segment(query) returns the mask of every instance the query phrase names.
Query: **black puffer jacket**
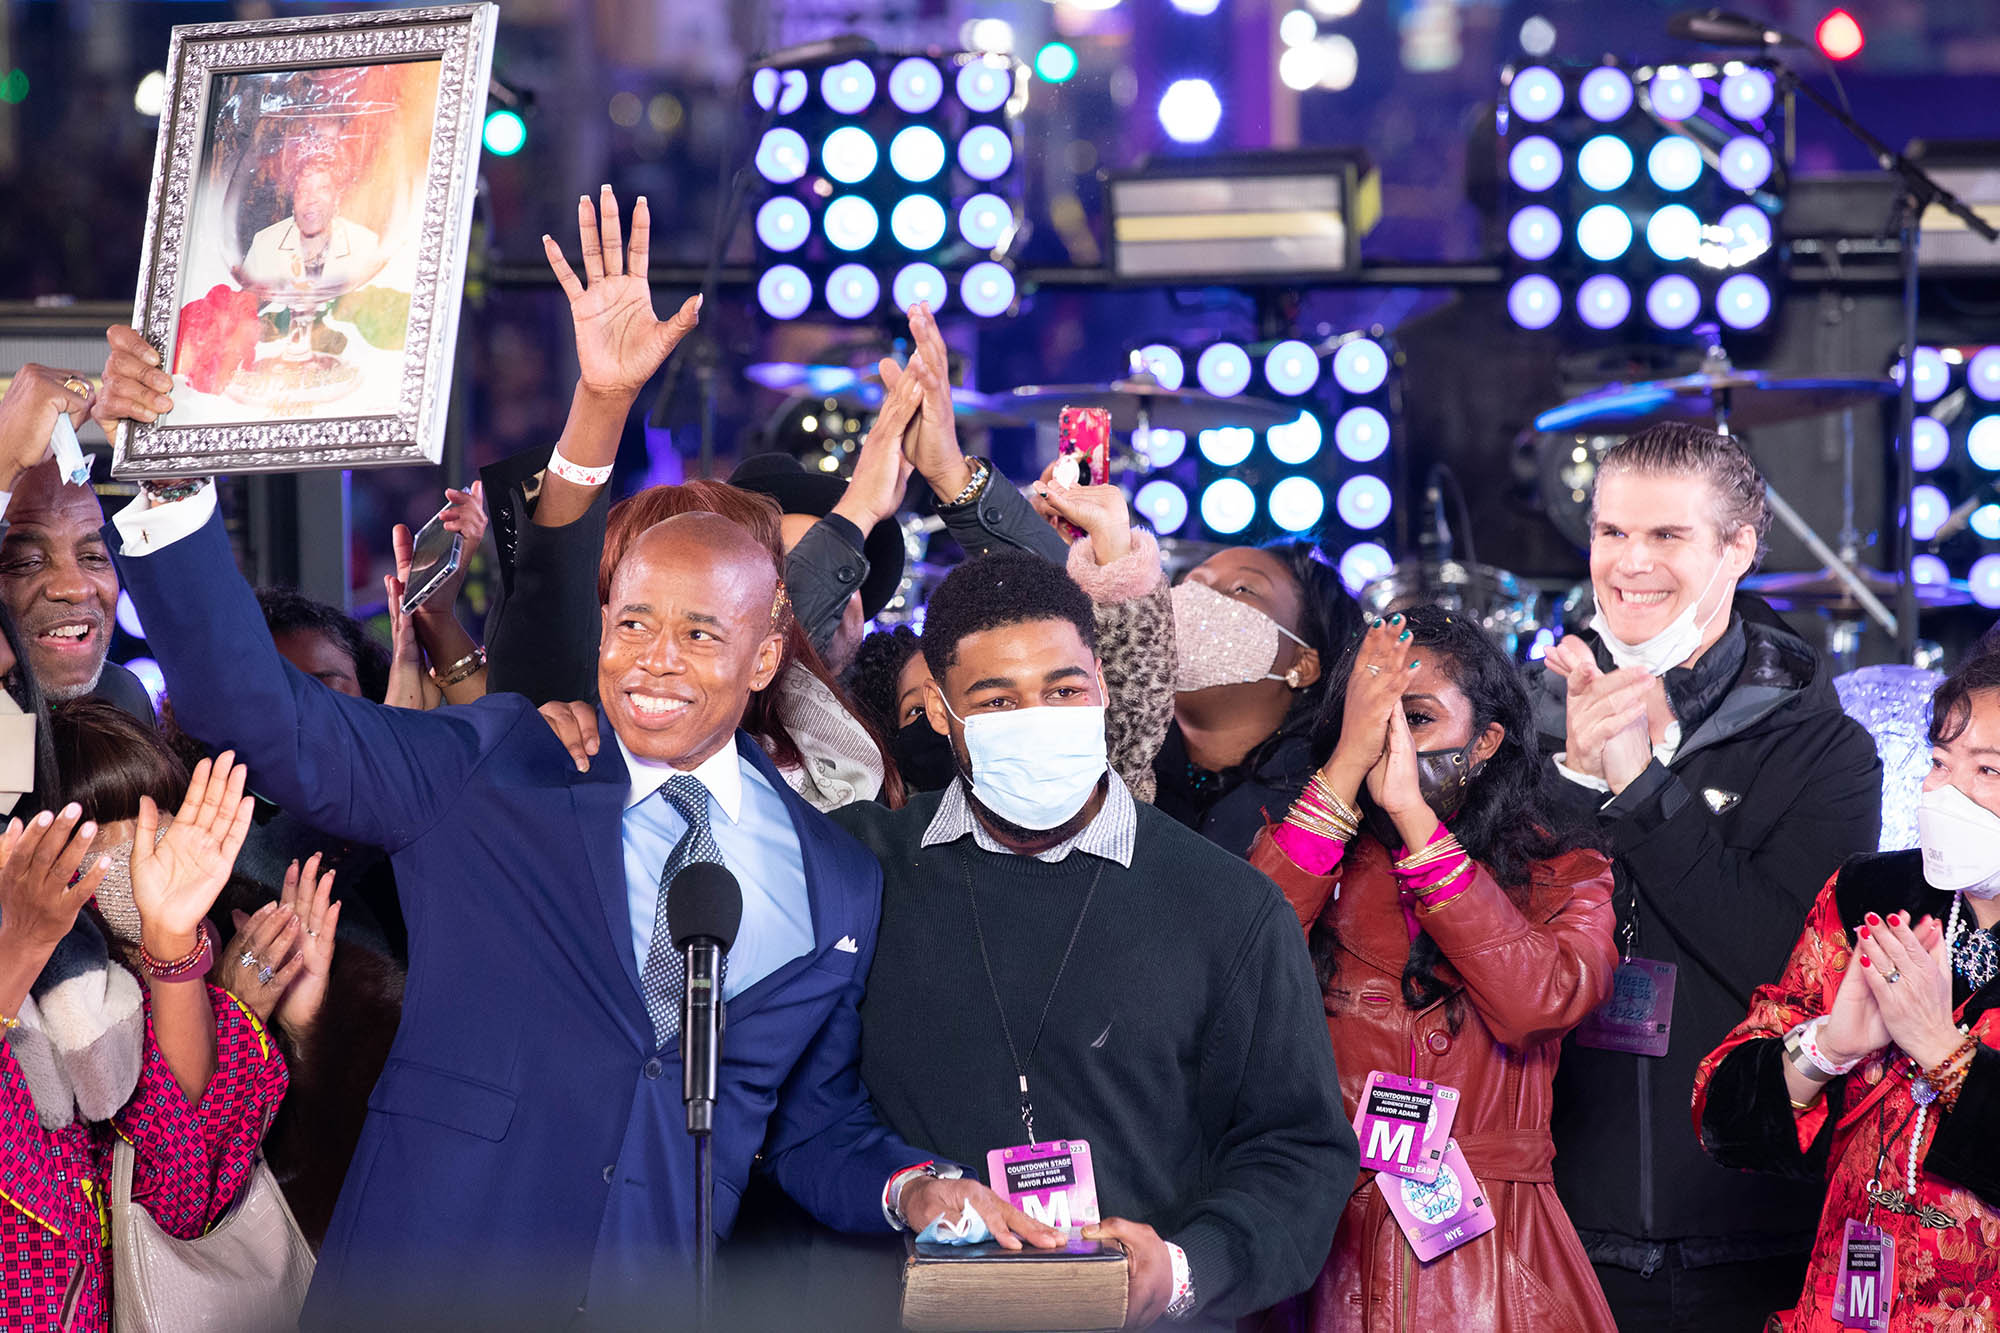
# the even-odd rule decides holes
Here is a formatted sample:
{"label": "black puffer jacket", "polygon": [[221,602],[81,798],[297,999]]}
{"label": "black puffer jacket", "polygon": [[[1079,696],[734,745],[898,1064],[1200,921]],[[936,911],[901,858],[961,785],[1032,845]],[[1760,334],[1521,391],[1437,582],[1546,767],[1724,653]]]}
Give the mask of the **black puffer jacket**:
{"label": "black puffer jacket", "polygon": [[[1555,784],[1575,814],[1596,819],[1614,857],[1620,939],[1630,926],[1632,954],[1676,965],[1670,1049],[1655,1059],[1566,1043],[1555,1091],[1556,1181],[1561,1199],[1595,1259],[1641,1269],[1661,1263],[1661,1245],[1680,1241],[1680,1259],[1691,1266],[1806,1252],[1819,1211],[1819,1185],[1725,1170],[1707,1158],[1688,1123],[1695,1066],[1743,1019],[1753,988],[1778,976],[1821,885],[1848,856],[1876,850],[1880,819],[1880,765],[1870,736],[1843,712],[1817,654],[1760,600],[1739,594],[1734,609],[1743,629],[1742,665],[1726,691],[1689,727],[1670,765],[1655,762],[1616,799],[1564,779]],[[1538,666],[1530,681],[1544,753],[1565,750],[1565,681]],[[1609,655],[1593,641],[1605,669]]]}

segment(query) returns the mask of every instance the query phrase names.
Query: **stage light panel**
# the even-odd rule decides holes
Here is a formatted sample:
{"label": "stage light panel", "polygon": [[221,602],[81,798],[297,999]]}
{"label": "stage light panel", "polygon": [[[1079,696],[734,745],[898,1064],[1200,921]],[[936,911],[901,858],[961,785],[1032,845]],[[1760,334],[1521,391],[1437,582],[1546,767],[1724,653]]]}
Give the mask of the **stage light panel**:
{"label": "stage light panel", "polygon": [[1770,148],[1759,138],[1749,135],[1739,135],[1725,144],[1719,156],[1718,170],[1724,181],[1733,188],[1748,191],[1761,188],[1770,178],[1775,165]]}
{"label": "stage light panel", "polygon": [[1610,123],[1626,115],[1633,103],[1633,86],[1629,77],[1621,69],[1602,67],[1586,73],[1579,86],[1579,103],[1590,118],[1600,123]]}
{"label": "stage light panel", "polygon": [[920,302],[927,303],[934,313],[943,308],[948,297],[949,287],[943,274],[935,265],[921,261],[905,265],[897,274],[892,285],[892,298],[898,310],[906,310]]}
{"label": "stage light panel", "polygon": [[753,96],[758,106],[766,110],[773,110],[773,97],[777,99],[776,111],[783,116],[797,111],[803,105],[807,92],[807,81],[805,73],[799,70],[780,71],[772,69],[764,69],[756,72],[752,81]]}
{"label": "stage light panel", "polygon": [[1967,385],[1973,395],[1985,401],[2000,401],[2000,345],[1983,347],[1968,360],[1966,368]]}
{"label": "stage light panel", "polygon": [[1563,233],[1562,224],[1554,211],[1543,205],[1530,205],[1519,210],[1510,221],[1508,229],[1509,245],[1520,258],[1530,261],[1540,261],[1549,258],[1559,248]]}
{"label": "stage light panel", "polygon": [[1693,322],[1700,309],[1700,291],[1691,279],[1682,274],[1668,274],[1657,279],[1650,285],[1645,302],[1648,317],[1657,327],[1667,330],[1683,329]]}
{"label": "stage light panel", "polygon": [[891,212],[890,223],[891,234],[900,245],[912,251],[927,251],[942,242],[947,224],[944,209],[935,198],[924,194],[909,195],[897,203]]}
{"label": "stage light panel", "polygon": [[845,195],[836,198],[829,203],[823,215],[823,227],[828,241],[838,249],[852,252],[872,244],[879,232],[879,217],[873,205],[859,195]]}
{"label": "stage light panel", "polygon": [[1750,68],[1736,71],[1725,76],[1721,84],[1720,99],[1724,110],[1737,119],[1743,121],[1752,121],[1764,115],[1773,106],[1775,95],[1774,82],[1769,74],[1761,69]]}
{"label": "stage light panel", "polygon": [[1236,396],[1246,388],[1251,376],[1251,362],[1247,353],[1235,343],[1221,342],[1205,348],[1197,360],[1197,380],[1206,392],[1224,398]]}
{"label": "stage light panel", "polygon": [[1243,463],[1254,449],[1256,432],[1249,427],[1218,427],[1201,430],[1197,437],[1198,450],[1206,460],[1217,467],[1228,468]]}
{"label": "stage light panel", "polygon": [[1343,584],[1351,595],[1357,594],[1369,583],[1388,574],[1393,568],[1394,562],[1388,551],[1378,543],[1366,541],[1351,545],[1340,557],[1338,568]]}
{"label": "stage light panel", "polygon": [[1975,509],[1969,520],[1969,526],[1978,536],[1990,540],[2000,540],[2000,504],[1989,503]]}
{"label": "stage light panel", "polygon": [[888,78],[888,89],[891,100],[903,111],[910,114],[922,114],[934,108],[942,97],[945,82],[936,64],[920,57],[908,57],[893,67]]}
{"label": "stage light panel", "polygon": [[1156,111],[1162,128],[1175,141],[1186,144],[1202,143],[1212,138],[1219,125],[1222,107],[1214,86],[1206,79],[1193,78],[1174,81],[1164,92]]}
{"label": "stage light panel", "polygon": [[1669,135],[1657,141],[1648,154],[1648,175],[1659,188],[1670,193],[1681,192],[1693,186],[1700,179],[1703,163],[1699,147],[1691,140],[1679,135]]}
{"label": "stage light panel", "polygon": [[1318,524],[1325,511],[1326,505],[1324,492],[1317,482],[1307,476],[1293,475],[1281,479],[1272,488],[1266,501],[1271,520],[1282,530],[1292,533],[1308,532]]}
{"label": "stage light panel", "polygon": [[981,58],[969,62],[960,69],[955,84],[959,100],[971,111],[982,114],[997,110],[1004,104],[1012,88],[1012,78],[1008,65],[1001,60]]}
{"label": "stage light panel", "polygon": [[1138,349],[1142,364],[1168,391],[1181,389],[1185,376],[1184,360],[1177,349],[1166,344],[1154,343]]}
{"label": "stage light panel", "polygon": [[1701,243],[1701,225],[1697,216],[1690,208],[1679,204],[1670,204],[1655,210],[1647,222],[1645,232],[1648,246],[1657,257],[1669,263],[1685,261],[1694,257]]}
{"label": "stage light panel", "polygon": [[1632,306],[1631,290],[1623,280],[1610,274],[1597,274],[1585,280],[1577,291],[1577,308],[1579,317],[1592,328],[1606,330],[1622,324],[1629,316]]}
{"label": "stage light panel", "polygon": [[[1936,348],[1919,346],[1915,356],[1915,374],[1913,396],[1918,403],[1930,403],[1936,401],[1945,391],[1950,381],[1950,370],[1941,353]],[[1892,378],[1900,385],[1904,367],[1900,359],[1892,369]]]}
{"label": "stage light panel", "polygon": [[1653,111],[1661,120],[1680,122],[1695,114],[1700,108],[1702,100],[1702,89],[1699,81],[1685,69],[1677,66],[1668,66],[1658,69],[1649,85],[1648,92]]}
{"label": "stage light panel", "polygon": [[1773,230],[1769,215],[1757,205],[1744,203],[1731,206],[1722,214],[1721,227],[1730,237],[1725,244],[1729,266],[1738,267],[1754,262],[1769,250],[1773,242]]}
{"label": "stage light panel", "polygon": [[759,207],[755,224],[758,238],[773,251],[786,252],[794,251],[808,239],[812,224],[807,209],[796,199],[789,196],[774,196]]}
{"label": "stage light panel", "polygon": [[1919,416],[1914,419],[1912,437],[1913,442],[1912,459],[1914,470],[1922,472],[1932,471],[1945,462],[1949,454],[1950,442],[1948,431],[1942,423],[1930,416]]}
{"label": "stage light panel", "polygon": [[812,282],[802,270],[792,264],[781,264],[770,267],[760,276],[757,289],[759,304],[766,313],[780,320],[795,319],[809,307],[813,293]]}
{"label": "stage light panel", "polygon": [[1763,279],[1752,274],[1740,273],[1723,280],[1716,293],[1716,311],[1724,323],[1739,330],[1751,329],[1763,324],[1771,313],[1773,302],[1769,287]]}
{"label": "stage light panel", "polygon": [[1984,471],[1993,472],[2000,471],[2000,415],[1988,415],[1976,419],[1967,431],[1966,442],[1968,455],[1973,463]]}
{"label": "stage light panel", "polygon": [[1371,393],[1382,386],[1388,375],[1389,365],[1388,355],[1381,345],[1369,338],[1357,338],[1344,343],[1335,352],[1332,364],[1333,376],[1339,387],[1351,394],[1361,395]]}
{"label": "stage light panel", "polygon": [[754,158],[758,171],[771,183],[784,184],[796,181],[804,175],[808,166],[808,150],[803,137],[791,128],[778,127],[765,132]]}
{"label": "stage light panel", "polygon": [[854,59],[828,67],[821,75],[820,86],[821,95],[829,109],[844,115],[856,115],[865,110],[874,99],[877,89],[876,79],[872,69],[860,59]]}
{"label": "stage light panel", "polygon": [[1920,585],[1944,586],[1950,582],[1949,568],[1941,558],[1932,554],[1922,554],[1914,557],[1911,566],[1912,581]]}
{"label": "stage light panel", "polygon": [[984,182],[995,180],[1007,171],[1013,160],[1013,144],[1006,132],[997,125],[983,124],[971,128],[959,141],[957,154],[960,167],[973,179]]}
{"label": "stage light panel", "polygon": [[881,292],[880,280],[871,269],[857,262],[837,266],[828,277],[826,295],[828,306],[835,314],[848,319],[859,319],[873,313],[879,303]]}
{"label": "stage light panel", "polygon": [[1342,521],[1355,530],[1366,531],[1379,526],[1388,518],[1392,505],[1392,497],[1386,482],[1372,474],[1350,477],[1339,489],[1336,501],[1336,510]]}
{"label": "stage light panel", "polygon": [[1951,506],[1941,489],[1930,485],[1919,485],[1912,488],[1910,518],[1912,534],[1917,541],[1928,541],[1933,537],[1950,512]]}
{"label": "stage light panel", "polygon": [[1509,86],[1509,104],[1515,114],[1527,121],[1541,123],[1551,119],[1562,109],[1565,92],[1563,81],[1554,71],[1542,66],[1532,66],[1516,72]]}
{"label": "stage light panel", "polygon": [[1256,513],[1256,497],[1249,486],[1236,478],[1222,478],[1209,484],[1202,493],[1199,505],[1203,523],[1212,533],[1227,536],[1240,532],[1250,524]]}
{"label": "stage light panel", "polygon": [[835,129],[826,137],[821,148],[821,166],[831,179],[844,184],[855,184],[865,179],[874,172],[879,160],[879,148],[873,136],[859,126],[847,125]]}
{"label": "stage light panel", "polygon": [[1134,507],[1150,523],[1157,534],[1168,535],[1177,532],[1184,526],[1189,514],[1189,505],[1186,493],[1180,486],[1166,479],[1153,479],[1140,486],[1134,498]]}
{"label": "stage light panel", "polygon": [[1319,360],[1311,346],[1300,340],[1292,339],[1278,342],[1268,352],[1264,360],[1264,376],[1271,389],[1284,396],[1295,397],[1305,393],[1317,383],[1320,373]]}
{"label": "stage light panel", "polygon": [[1390,442],[1390,427],[1386,418],[1376,407],[1362,405],[1348,408],[1335,422],[1335,445],[1341,455],[1355,463],[1369,463],[1382,456]]}
{"label": "stage light panel", "polygon": [[1004,314],[1013,303],[1017,291],[1013,275],[1001,264],[983,260],[967,269],[961,281],[960,293],[961,301],[971,313],[985,318]]}
{"label": "stage light panel", "polygon": [[1625,140],[1614,134],[1599,134],[1586,141],[1578,152],[1577,165],[1578,176],[1588,187],[1599,192],[1609,192],[1620,188],[1630,180],[1634,167],[1634,158],[1630,147]]}
{"label": "stage light panel", "polygon": [[958,216],[960,235],[971,245],[980,250],[992,250],[1004,245],[1013,231],[1014,219],[1011,207],[999,195],[983,192],[971,196],[961,205]]}
{"label": "stage light panel", "polygon": [[1270,427],[1266,433],[1267,446],[1272,455],[1280,462],[1290,466],[1298,466],[1311,462],[1319,453],[1323,443],[1324,431],[1319,419],[1309,411],[1303,411],[1293,421]]}
{"label": "stage light panel", "polygon": [[1561,291],[1553,280],[1543,274],[1529,274],[1518,279],[1510,289],[1507,300],[1510,315],[1520,327],[1531,330],[1545,329],[1560,315],[1562,305]]}
{"label": "stage light panel", "polygon": [[1153,427],[1148,427],[1142,441],[1135,432],[1135,443],[1145,455],[1149,467],[1156,470],[1173,466],[1185,455],[1187,436],[1184,430]]}
{"label": "stage light panel", "polygon": [[1578,245],[1585,255],[1598,262],[1611,262],[1625,254],[1634,238],[1631,217],[1621,208],[1612,204],[1600,204],[1587,209],[1578,220],[1576,231]]}
{"label": "stage light panel", "polygon": [[932,180],[944,167],[948,155],[943,140],[935,130],[926,125],[913,125],[900,130],[890,141],[889,157],[892,168],[903,180],[918,184]]}
{"label": "stage light panel", "polygon": [[1509,174],[1514,183],[1526,192],[1537,193],[1548,190],[1560,180],[1563,167],[1562,154],[1553,141],[1542,135],[1531,135],[1516,142],[1509,154]]}

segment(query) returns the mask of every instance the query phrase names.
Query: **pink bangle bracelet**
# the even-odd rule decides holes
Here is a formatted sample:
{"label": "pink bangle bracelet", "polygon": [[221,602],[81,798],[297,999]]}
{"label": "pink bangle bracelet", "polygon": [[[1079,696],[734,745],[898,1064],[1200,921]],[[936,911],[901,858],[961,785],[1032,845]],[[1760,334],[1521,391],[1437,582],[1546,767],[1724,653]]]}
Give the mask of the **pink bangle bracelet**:
{"label": "pink bangle bracelet", "polygon": [[152,956],[142,943],[140,947],[141,961],[152,980],[164,983],[176,983],[201,980],[213,967],[217,947],[214,926],[204,919],[199,930],[200,939],[196,948],[183,958],[164,963]]}

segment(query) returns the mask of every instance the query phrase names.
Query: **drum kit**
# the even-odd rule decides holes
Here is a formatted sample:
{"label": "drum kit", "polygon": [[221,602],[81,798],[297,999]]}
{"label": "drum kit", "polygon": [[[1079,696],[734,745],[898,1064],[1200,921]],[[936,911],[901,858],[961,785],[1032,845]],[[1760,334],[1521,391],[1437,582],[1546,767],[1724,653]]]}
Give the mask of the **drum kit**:
{"label": "drum kit", "polygon": [[[1686,422],[1733,434],[1884,404],[1898,391],[1890,378],[1776,376],[1731,367],[1712,329],[1696,329],[1707,336],[1702,368],[1691,374],[1632,383],[1614,383],[1572,398],[1537,417],[1543,498],[1553,522],[1575,541],[1588,542],[1583,519],[1598,457],[1619,439],[1658,422]],[[1114,456],[1113,471],[1146,470],[1145,445],[1151,430],[1196,432],[1219,427],[1268,428],[1292,420],[1297,407],[1164,384],[1135,357],[1129,374],[1106,383],[1026,386],[999,393],[953,390],[961,429],[1054,423],[1065,406],[1102,407],[1111,413],[1114,436],[1124,444]],[[1426,499],[1437,511],[1420,552],[1359,589],[1357,599],[1372,614],[1426,602],[1476,619],[1493,639],[1515,655],[1526,656],[1538,639],[1545,645],[1565,621],[1588,615],[1588,584],[1554,605],[1540,587],[1502,568],[1454,558],[1434,476]],[[1897,578],[1860,565],[1853,510],[1853,435],[1847,439],[1843,524],[1836,550],[1773,488],[1768,493],[1775,514],[1823,564],[1814,573],[1753,576],[1742,585],[1783,611],[1818,612],[1829,618],[1828,647],[1849,665],[1869,619],[1894,636]],[[773,390],[820,398],[854,416],[871,414],[884,394],[879,375],[841,365],[768,362],[749,367],[748,378]],[[1968,604],[1972,599],[1960,583],[1918,583],[1915,592],[1920,611]],[[1221,545],[1171,538],[1160,543],[1170,566],[1192,566]],[[921,536],[941,525],[933,518],[908,520],[913,558],[921,554]],[[943,572],[912,558],[917,583]]]}

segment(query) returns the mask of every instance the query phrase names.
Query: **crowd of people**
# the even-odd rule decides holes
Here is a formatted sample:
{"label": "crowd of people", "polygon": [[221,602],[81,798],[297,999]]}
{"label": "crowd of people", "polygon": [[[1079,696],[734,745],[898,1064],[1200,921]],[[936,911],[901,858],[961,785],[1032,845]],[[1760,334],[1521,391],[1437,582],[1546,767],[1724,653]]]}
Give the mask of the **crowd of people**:
{"label": "crowd of people", "polygon": [[[1046,471],[1022,489],[958,445],[943,332],[920,304],[908,364],[882,363],[885,399],[845,483],[778,455],[748,457],[731,477],[610,497],[611,459],[636,395],[699,319],[699,298],[658,320],[645,274],[646,201],[624,231],[610,190],[579,203],[582,275],[548,244],[574,320],[580,377],[560,441],[447,496],[454,531],[499,538],[501,599],[475,640],[448,585],[374,640],[340,611],[239,576],[212,478],[150,481],[114,516],[45,459],[55,417],[156,420],[175,382],[133,329],[110,329],[102,385],[29,366],[0,400],[0,712],[0,772],[0,1327],[102,1330],[133,1300],[119,1221],[142,1209],[169,1238],[198,1239],[267,1186],[316,1260],[309,1291],[243,1292],[244,1311],[287,1299],[306,1328],[658,1328],[689,1310],[696,1163],[681,1109],[679,971],[666,887],[692,862],[720,862],[742,886],[742,922],[719,982],[727,1013],[713,1142],[720,1327],[893,1327],[897,1232],[1046,1250],[1071,1239],[986,1178],[993,1149],[1088,1142],[1101,1212],[1078,1235],[1126,1252],[1128,1324],[1299,1331],[2000,1329],[1999,1021],[2000,652],[1974,652],[1936,693],[1916,850],[1877,853],[1882,766],[1812,648],[1738,582],[1758,566],[1770,517],[1758,472],[1735,441],[1692,426],[1650,427],[1609,451],[1596,479],[1589,555],[1596,616],[1524,669],[1465,618],[1429,605],[1365,616],[1311,542],[1219,550],[1173,585],[1121,492]],[[918,483],[966,556],[930,594],[923,623],[864,632],[902,580],[899,510]],[[162,707],[106,655],[121,587],[144,623],[167,686]],[[412,540],[399,528],[388,602],[399,609]],[[253,1327],[232,1305],[203,1326]]]}

